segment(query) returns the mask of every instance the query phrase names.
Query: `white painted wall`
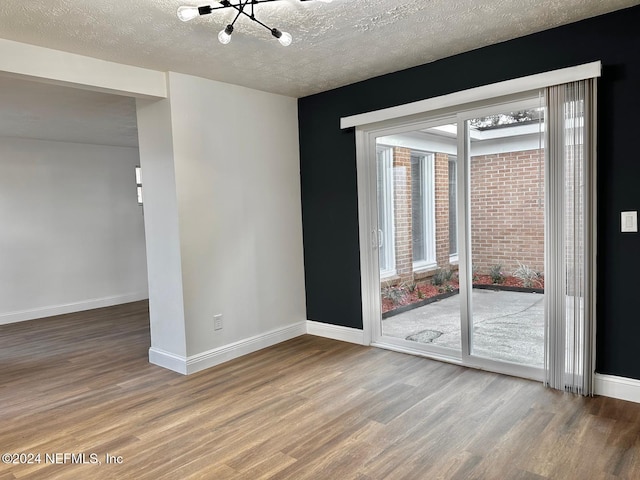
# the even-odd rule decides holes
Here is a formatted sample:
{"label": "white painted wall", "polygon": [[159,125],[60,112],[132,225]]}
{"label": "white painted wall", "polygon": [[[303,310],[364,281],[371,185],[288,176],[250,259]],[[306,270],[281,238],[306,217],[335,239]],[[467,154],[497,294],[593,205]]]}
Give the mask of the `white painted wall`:
{"label": "white painted wall", "polygon": [[151,343],[153,348],[149,356],[160,354],[167,358],[165,363],[150,357],[151,361],[184,373],[184,362],[174,357],[186,358],[186,346],[184,316],[184,304],[182,288],[182,272],[173,146],[173,136],[169,100],[150,101],[138,99],[136,100],[140,158],[142,171],[143,193],[145,208],[145,226],[147,249]]}
{"label": "white painted wall", "polygon": [[[297,106],[296,99],[180,74],[169,73],[169,84],[179,216],[183,287],[188,357],[271,332],[306,320],[301,219]],[[224,329],[214,332],[213,315],[223,313]]]}
{"label": "white painted wall", "polygon": [[0,323],[7,323],[147,298],[146,261],[142,212],[136,201],[134,168],[138,161],[138,152],[136,148],[104,146],[0,137]]}
{"label": "white painted wall", "polygon": [[8,40],[0,38],[0,72],[14,77],[108,93],[113,93],[141,98],[166,98],[167,94],[165,73],[130,65],[125,65],[89,57]]}

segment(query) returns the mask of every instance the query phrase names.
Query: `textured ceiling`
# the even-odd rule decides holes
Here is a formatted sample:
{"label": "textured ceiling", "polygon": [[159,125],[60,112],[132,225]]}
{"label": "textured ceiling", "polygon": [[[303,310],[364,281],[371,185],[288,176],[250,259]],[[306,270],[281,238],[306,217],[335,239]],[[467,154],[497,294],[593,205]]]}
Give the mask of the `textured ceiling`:
{"label": "textured ceiling", "polygon": [[[178,5],[206,5],[206,0],[0,0],[0,37],[122,63],[164,71],[175,71],[295,97],[304,96],[428,62],[498,42],[638,4],[640,0],[423,0],[334,0],[330,2],[286,0],[256,6],[256,17],[268,25],[292,33],[294,40],[291,46],[283,47],[263,28],[245,18],[239,18],[230,45],[220,45],[216,35],[232,18],[232,12],[222,10],[185,24],[175,16]],[[137,145],[135,103],[129,98],[0,77],[0,136],[25,137],[74,142],[129,146]]]}
{"label": "textured ceiling", "polygon": [[637,4],[639,0],[432,0],[334,0],[332,4],[315,1],[284,0],[256,6],[256,17],[268,25],[290,32],[295,40],[290,47],[283,47],[263,28],[244,17],[238,20],[231,43],[225,46],[218,42],[217,33],[233,16],[233,12],[225,10],[183,24],[176,16],[177,7],[184,4],[203,5],[207,0],[0,0],[0,37],[123,63],[165,71],[175,71],[296,97],[304,96],[431,61],[480,47]]}

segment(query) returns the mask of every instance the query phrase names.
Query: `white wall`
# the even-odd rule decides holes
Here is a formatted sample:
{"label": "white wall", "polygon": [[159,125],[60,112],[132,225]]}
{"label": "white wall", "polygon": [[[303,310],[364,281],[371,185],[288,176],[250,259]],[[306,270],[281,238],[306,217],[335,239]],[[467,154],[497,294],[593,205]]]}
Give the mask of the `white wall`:
{"label": "white wall", "polygon": [[[147,249],[151,343],[154,352],[170,358],[174,356],[186,359],[186,348],[184,310],[184,303],[182,289],[182,272],[175,171],[173,151],[173,135],[171,123],[171,113],[169,100],[161,100],[151,101],[138,99],[136,103],[141,167],[145,208],[145,226]],[[163,365],[179,371],[184,371],[178,360],[178,364]],[[159,362],[151,358],[154,363]]]}
{"label": "white wall", "polygon": [[[297,112],[296,99],[184,75],[171,73],[169,78],[180,229],[188,355],[193,355],[306,320],[302,240]],[[213,329],[213,315],[223,313],[224,327],[220,332]]]}
{"label": "white wall", "polygon": [[0,323],[7,323],[142,299],[147,297],[146,260],[142,211],[136,200],[134,168],[138,161],[138,151],[134,148],[104,146],[0,137]]}
{"label": "white wall", "polygon": [[[175,172],[175,189],[168,184],[145,197],[149,212],[147,223],[149,263],[155,263],[151,256],[157,246],[166,259],[179,259],[179,268],[171,261],[173,276],[181,274],[182,286],[181,294],[162,272],[149,270],[150,304],[169,302],[176,306],[183,300],[184,320],[178,310],[170,316],[151,313],[152,335],[151,361],[184,373],[192,372],[305,332],[306,327],[296,99],[180,74],[169,73],[169,99],[153,102],[137,101],[141,157],[145,184],[149,181],[148,170],[167,181]],[[168,337],[172,328],[184,327],[187,354],[182,353],[180,343]],[[176,233],[173,209],[168,203],[176,197],[179,253],[172,244]],[[172,240],[161,242],[151,231],[152,224]],[[154,299],[157,285],[164,285],[169,294],[161,299]],[[223,330],[213,330],[215,314],[223,314]],[[151,209],[159,213],[152,223]],[[172,157],[174,173],[167,168]],[[166,119],[172,124],[169,132],[166,126]]]}

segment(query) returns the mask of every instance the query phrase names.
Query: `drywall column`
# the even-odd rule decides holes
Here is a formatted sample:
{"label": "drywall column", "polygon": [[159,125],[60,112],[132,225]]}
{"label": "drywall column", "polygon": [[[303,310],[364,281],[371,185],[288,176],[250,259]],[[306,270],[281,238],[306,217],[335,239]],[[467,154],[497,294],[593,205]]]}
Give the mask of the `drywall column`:
{"label": "drywall column", "polygon": [[[306,332],[300,195],[299,154],[296,99],[182,74],[170,72],[168,76],[170,97],[176,189],[178,204],[188,371],[192,372]],[[218,331],[214,327],[215,315],[222,315],[224,327]]]}
{"label": "drywall column", "polygon": [[[158,101],[138,100],[138,123],[146,234],[151,325],[150,361],[178,372],[188,374],[305,333],[304,274],[302,244],[297,117],[297,99],[171,72],[168,76],[170,98]],[[215,328],[214,317],[223,316],[223,328]]]}
{"label": "drywall column", "polygon": [[155,363],[182,373],[186,373],[186,342],[180,247],[180,238],[177,203],[170,102],[166,99],[154,101],[137,99],[137,113],[140,157],[142,172],[144,211],[148,273],[150,320],[151,318],[151,346],[149,357],[151,363]]}

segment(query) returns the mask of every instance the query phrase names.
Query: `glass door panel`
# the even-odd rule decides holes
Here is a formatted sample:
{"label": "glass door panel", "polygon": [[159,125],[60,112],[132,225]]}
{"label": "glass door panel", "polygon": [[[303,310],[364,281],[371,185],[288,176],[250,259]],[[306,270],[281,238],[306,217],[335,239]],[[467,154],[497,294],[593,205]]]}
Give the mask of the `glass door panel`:
{"label": "glass door panel", "polygon": [[545,236],[543,116],[542,109],[534,108],[530,110],[510,112],[472,119],[467,122],[469,137],[469,220],[471,239],[472,286],[469,317],[470,325],[470,354],[476,357],[538,368],[542,368],[544,361],[544,243]]}
{"label": "glass door panel", "polygon": [[446,352],[460,357],[461,348],[460,305],[457,249],[457,228],[458,208],[455,188],[457,167],[457,124],[452,123],[376,138],[378,250],[381,316],[379,334],[385,342],[412,348]]}

